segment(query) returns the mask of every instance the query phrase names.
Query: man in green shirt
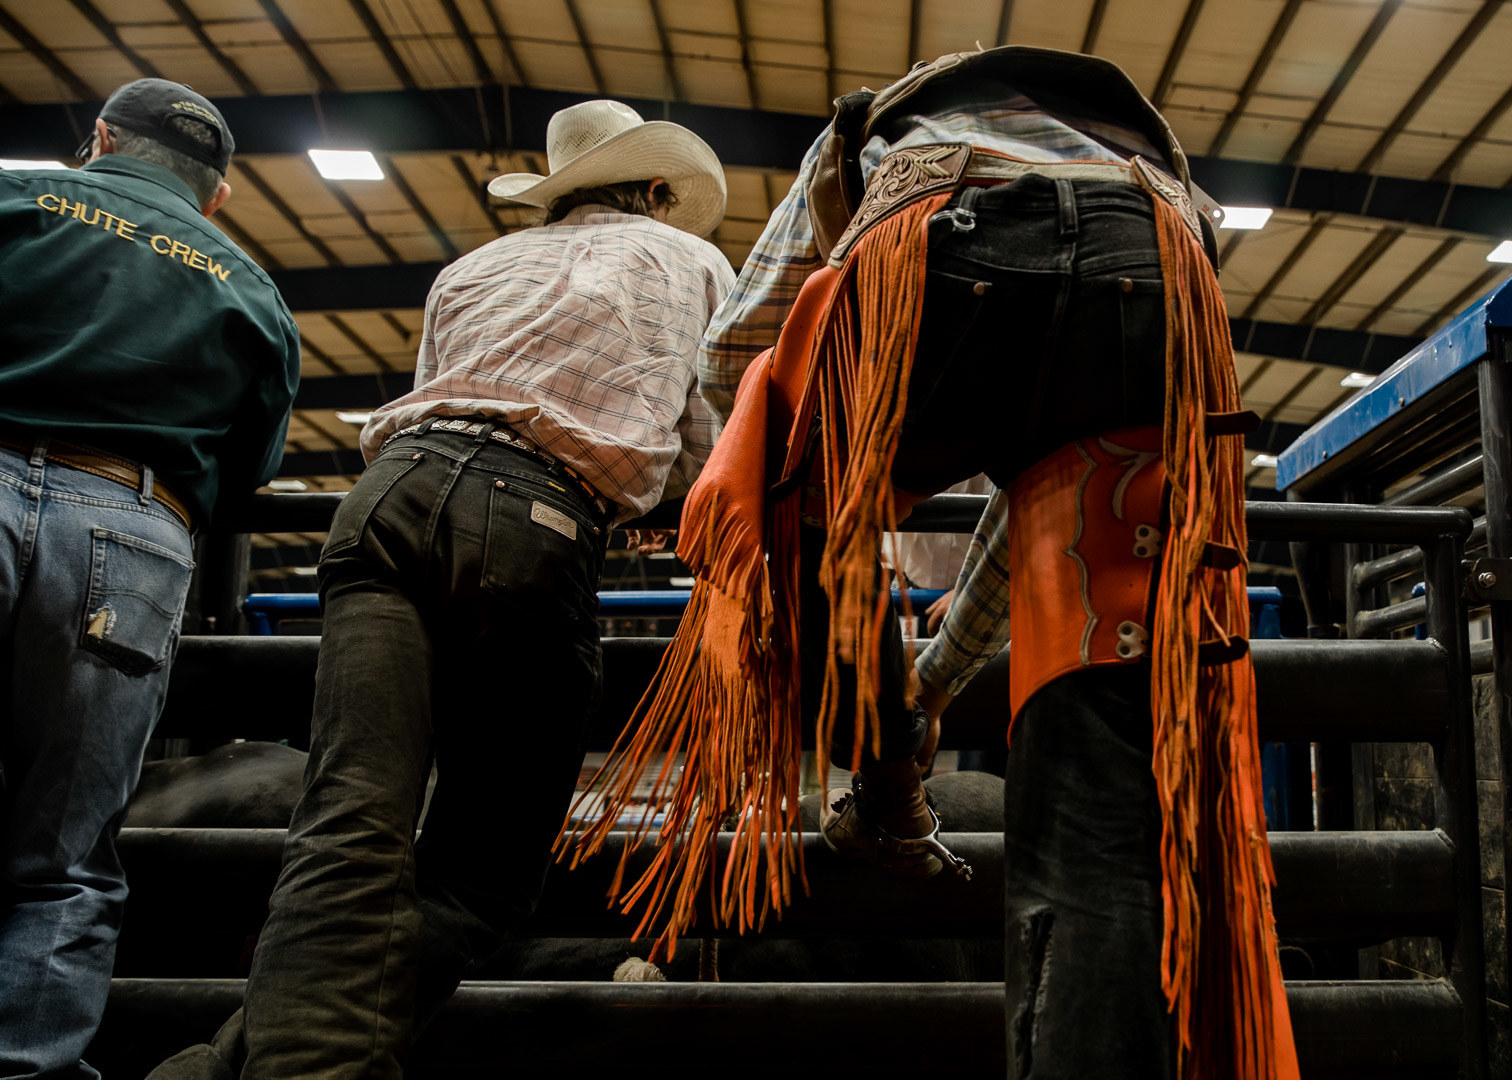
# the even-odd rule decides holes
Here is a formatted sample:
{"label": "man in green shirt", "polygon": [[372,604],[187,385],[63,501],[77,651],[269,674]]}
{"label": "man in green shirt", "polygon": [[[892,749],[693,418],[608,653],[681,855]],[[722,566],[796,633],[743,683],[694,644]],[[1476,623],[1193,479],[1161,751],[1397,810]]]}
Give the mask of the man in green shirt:
{"label": "man in green shirt", "polygon": [[184,85],[146,78],[122,87],[106,102],[81,153],[84,169],[0,171],[0,696],[0,1077],[92,1078],[99,1075],[80,1059],[103,1014],[126,887],[114,839],[137,778],[146,741],[160,713],[193,565],[191,535],[276,474],[299,370],[298,330],[268,276],[206,220],[231,194],[224,180],[234,144],[216,106]]}

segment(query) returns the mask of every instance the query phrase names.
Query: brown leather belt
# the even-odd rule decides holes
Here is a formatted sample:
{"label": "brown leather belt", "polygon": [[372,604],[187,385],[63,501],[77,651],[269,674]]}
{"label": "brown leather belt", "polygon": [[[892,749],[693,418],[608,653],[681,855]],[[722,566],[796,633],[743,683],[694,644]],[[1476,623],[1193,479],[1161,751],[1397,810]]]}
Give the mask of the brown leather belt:
{"label": "brown leather belt", "polygon": [[[143,469],[135,463],[80,445],[49,438],[46,442],[45,460],[83,471],[118,483],[125,487],[142,492]],[[151,496],[175,515],[192,533],[193,529],[191,517],[185,504],[154,476]],[[32,453],[33,445],[0,436],[0,446],[28,456]]]}

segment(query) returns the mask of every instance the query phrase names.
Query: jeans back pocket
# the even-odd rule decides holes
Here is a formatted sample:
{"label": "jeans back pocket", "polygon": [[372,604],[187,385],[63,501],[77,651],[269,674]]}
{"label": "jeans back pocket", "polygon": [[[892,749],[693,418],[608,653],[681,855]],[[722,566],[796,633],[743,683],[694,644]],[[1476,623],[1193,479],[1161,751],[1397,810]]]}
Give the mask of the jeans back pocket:
{"label": "jeans back pocket", "polygon": [[322,559],[356,545],[361,539],[371,514],[392,487],[396,483],[424,458],[423,452],[413,451],[407,454],[393,453],[382,455],[365,470],[353,488],[342,500],[338,507],[322,552]]}
{"label": "jeans back pocket", "polygon": [[84,648],[102,657],[126,675],[142,675],[158,670],[167,662],[177,638],[194,565],[190,558],[144,539],[103,528],[92,530],[93,544],[88,594],[79,641]]}

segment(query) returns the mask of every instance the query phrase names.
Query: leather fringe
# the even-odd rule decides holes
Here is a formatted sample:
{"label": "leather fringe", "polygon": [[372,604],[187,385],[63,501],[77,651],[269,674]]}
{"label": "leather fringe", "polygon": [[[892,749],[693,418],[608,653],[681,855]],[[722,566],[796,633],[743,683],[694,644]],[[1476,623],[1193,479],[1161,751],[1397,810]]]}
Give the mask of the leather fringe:
{"label": "leather fringe", "polygon": [[[855,705],[858,762],[864,737],[876,740],[881,632],[889,594],[875,585],[879,532],[897,525],[890,476],[921,307],[927,222],[949,193],[913,203],[868,231],[839,272],[820,270],[808,282],[775,350],[748,369],[721,441],[686,501],[677,551],[698,579],[672,644],[607,762],[573,809],[574,814],[601,795],[601,815],[589,825],[566,820],[553,850],[573,866],[601,849],[610,830],[636,805],[635,792],[654,759],[662,760],[611,887],[610,905],[644,909],[635,936],[661,927],[651,960],[674,954],[677,939],[694,924],[707,880],[708,905],[716,924],[760,929],[769,913],[781,914],[798,887],[807,893],[798,813],[801,724],[799,657],[798,527],[803,487],[789,484],[785,497],[766,503],[767,488],[801,465],[815,408],[819,416],[830,533],[820,572],[831,606],[829,656],[819,741],[824,749],[840,707],[833,689],[840,662],[856,664],[861,699]],[[634,884],[625,885],[626,858],[650,836],[649,820],[659,810],[666,812],[652,864]],[[721,830],[734,831],[734,842],[721,873],[713,865],[716,838]]]}
{"label": "leather fringe", "polygon": [[1274,876],[1266,840],[1257,738],[1253,668],[1247,651],[1224,664],[1200,664],[1199,643],[1214,639],[1226,645],[1247,638],[1246,561],[1225,570],[1203,564],[1210,543],[1246,552],[1241,438],[1207,428],[1208,415],[1240,411],[1226,308],[1213,271],[1174,207],[1154,196],[1166,303],[1166,400],[1163,432],[1170,519],[1153,619],[1151,706],[1155,721],[1153,767],[1164,819],[1161,849],[1164,905],[1163,988],[1177,1022],[1179,1075],[1184,1080],[1296,1080],[1298,1072],[1280,971],[1270,894]]}

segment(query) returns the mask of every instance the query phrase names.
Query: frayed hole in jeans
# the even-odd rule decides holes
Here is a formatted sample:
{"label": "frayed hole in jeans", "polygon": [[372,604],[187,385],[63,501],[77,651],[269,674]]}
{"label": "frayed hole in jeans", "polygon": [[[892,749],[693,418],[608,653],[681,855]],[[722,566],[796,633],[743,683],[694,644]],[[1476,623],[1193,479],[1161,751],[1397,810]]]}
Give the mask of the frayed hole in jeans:
{"label": "frayed hole in jeans", "polygon": [[1039,1032],[1039,1020],[1046,1000],[1053,951],[1052,934],[1054,915],[1047,907],[1030,912],[1020,923],[1019,933],[1027,958],[1027,983],[1023,989],[1022,1004],[1014,1019],[1014,1046],[1018,1077],[1022,1080],[1029,1075],[1033,1067],[1033,1055]]}

